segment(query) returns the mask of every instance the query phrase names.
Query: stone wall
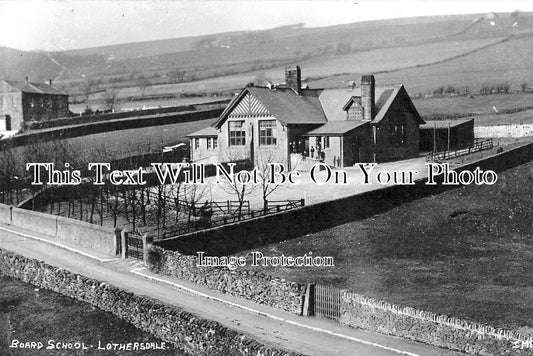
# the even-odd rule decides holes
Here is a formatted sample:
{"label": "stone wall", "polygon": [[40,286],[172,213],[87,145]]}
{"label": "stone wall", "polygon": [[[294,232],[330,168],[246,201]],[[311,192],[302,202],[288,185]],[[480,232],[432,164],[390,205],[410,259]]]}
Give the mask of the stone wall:
{"label": "stone wall", "polygon": [[[408,202],[458,187],[450,185],[425,185],[425,179],[416,181],[415,185],[410,186],[400,185],[388,186],[384,188],[303,207],[285,212],[263,216],[257,218],[166,239],[155,241],[155,244],[168,250],[173,250],[188,255],[194,255],[198,251],[204,251],[208,254],[215,255],[229,255],[261,246],[290,239],[345,223],[363,219],[381,213]],[[456,171],[468,170],[472,171],[479,167],[483,170],[492,170],[499,172],[530,161],[533,157],[533,143],[529,143],[522,146],[468,164],[456,169]]]}
{"label": "stone wall", "polygon": [[175,113],[179,112],[210,109],[222,107],[229,103],[230,99],[220,100],[204,103],[149,109],[139,110],[93,115],[76,116],[44,121],[36,122],[31,123],[31,129],[41,129],[69,125],[75,125],[113,120],[119,119],[130,118],[145,116],[159,114]]}
{"label": "stone wall", "polygon": [[231,271],[226,267],[197,267],[197,257],[184,255],[178,252],[168,251],[154,245],[149,252],[148,261],[148,267],[151,271],[185,280],[228,294],[287,311],[298,315],[302,314],[302,310],[305,293],[305,286],[273,277],[260,273],[235,270]]}
{"label": "stone wall", "polygon": [[12,221],[12,207],[7,205],[1,204],[0,205],[0,223],[6,224],[10,225]]}
{"label": "stone wall", "polygon": [[475,137],[480,138],[497,138],[512,137],[516,138],[523,137],[533,137],[533,124],[506,124],[508,125],[488,126],[478,126],[474,127],[474,133]]}
{"label": "stone wall", "polygon": [[340,320],[342,324],[418,341],[433,345],[476,355],[533,355],[533,338],[513,331],[498,329],[485,325],[407,307],[401,307],[349,292],[343,292],[341,304],[341,316]]}
{"label": "stone wall", "polygon": [[33,259],[29,259],[0,249],[0,273],[64,295],[93,305],[105,311],[110,312],[142,330],[152,334],[173,345],[178,349],[194,355],[225,356],[229,355],[252,356],[297,356],[298,354],[275,349],[260,343],[247,336],[230,329],[216,322],[198,318],[194,315],[177,307],[163,303],[147,297],[138,296],[109,284],[64,270]]}
{"label": "stone wall", "polygon": [[95,251],[115,255],[119,254],[119,248],[120,230],[87,223],[82,221],[24,209],[9,206],[0,204],[0,222],[17,227],[34,230],[60,240],[72,242]]}
{"label": "stone wall", "polygon": [[0,149],[4,149],[7,147],[14,147],[26,145],[38,142],[44,142],[87,135],[88,132],[94,134],[118,130],[164,125],[185,122],[211,119],[220,115],[223,109],[206,109],[208,110],[153,115],[121,119],[109,120],[109,121],[89,123],[77,125],[46,129],[38,132],[29,132],[11,137],[0,142]]}

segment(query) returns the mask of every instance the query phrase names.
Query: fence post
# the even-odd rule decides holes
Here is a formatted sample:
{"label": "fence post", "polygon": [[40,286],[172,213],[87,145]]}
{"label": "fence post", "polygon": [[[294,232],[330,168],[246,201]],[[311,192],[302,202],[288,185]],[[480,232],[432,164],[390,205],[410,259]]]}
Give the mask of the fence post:
{"label": "fence post", "polygon": [[153,236],[148,236],[148,234],[146,233],[142,235],[143,251],[143,261],[144,265],[147,265],[148,259],[148,252],[153,243]]}
{"label": "fence post", "polygon": [[128,233],[126,230],[122,230],[120,234],[121,234],[121,257],[125,259],[126,258],[128,257]]}
{"label": "fence post", "polygon": [[306,289],[302,315],[305,316],[313,316],[315,315],[314,310],[315,288],[315,284],[313,283],[308,283]]}
{"label": "fence post", "polygon": [[229,214],[231,212],[230,207],[230,200],[227,200],[227,213]]}

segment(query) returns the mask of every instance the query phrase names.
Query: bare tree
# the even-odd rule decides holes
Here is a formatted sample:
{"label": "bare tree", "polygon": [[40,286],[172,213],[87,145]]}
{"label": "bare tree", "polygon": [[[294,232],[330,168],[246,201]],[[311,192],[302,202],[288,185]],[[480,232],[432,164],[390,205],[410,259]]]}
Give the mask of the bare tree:
{"label": "bare tree", "polygon": [[259,171],[260,179],[260,184],[262,196],[263,204],[263,211],[265,215],[268,211],[268,198],[274,191],[280,187],[280,184],[271,181],[271,168],[273,164],[280,162],[279,155],[276,151],[271,150],[266,151],[261,151],[256,155],[257,159],[257,166],[256,166]]}
{"label": "bare tree", "polygon": [[137,85],[140,89],[141,93],[141,97],[144,97],[146,89],[151,86],[151,84],[150,80],[142,75],[137,79]]}
{"label": "bare tree", "polygon": [[[237,215],[240,220],[243,216],[243,207],[247,197],[258,187],[251,182],[243,183],[237,177],[240,173],[237,171],[233,171],[232,180],[227,180],[221,184],[221,188],[227,193],[235,196],[238,202]],[[230,160],[227,162],[235,162]]]}
{"label": "bare tree", "polygon": [[95,84],[94,80],[85,80],[87,81],[83,81],[80,86],[80,89],[83,95],[85,101],[87,101],[89,98],[94,88]]}
{"label": "bare tree", "polygon": [[183,186],[184,196],[184,200],[186,204],[188,217],[187,218],[187,227],[191,228],[192,217],[197,215],[197,213],[199,210],[200,201],[206,197],[207,193],[207,185],[189,184],[184,184]]}
{"label": "bare tree", "polygon": [[116,108],[118,100],[119,89],[115,88],[109,88],[103,93],[103,97],[102,97],[104,105],[107,110],[111,110],[113,113]]}

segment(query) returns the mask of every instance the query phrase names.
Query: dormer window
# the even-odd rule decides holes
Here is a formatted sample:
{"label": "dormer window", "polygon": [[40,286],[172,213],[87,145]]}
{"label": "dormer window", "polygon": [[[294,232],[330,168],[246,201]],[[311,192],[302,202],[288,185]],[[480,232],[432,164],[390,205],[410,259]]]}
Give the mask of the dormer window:
{"label": "dormer window", "polygon": [[363,120],[364,118],[364,109],[361,102],[361,97],[355,96],[354,96],[350,98],[350,100],[344,105],[343,110],[347,112],[346,120]]}
{"label": "dormer window", "polygon": [[364,108],[360,105],[356,104],[352,104],[354,105],[351,105],[347,112],[347,120],[363,120],[364,116]]}

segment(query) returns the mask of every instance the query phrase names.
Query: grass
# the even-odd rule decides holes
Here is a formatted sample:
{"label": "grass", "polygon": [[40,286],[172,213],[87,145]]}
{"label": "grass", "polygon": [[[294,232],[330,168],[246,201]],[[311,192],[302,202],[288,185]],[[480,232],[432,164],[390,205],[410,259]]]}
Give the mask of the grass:
{"label": "grass", "polygon": [[[522,94],[492,95],[475,96],[471,98],[465,96],[447,97],[419,98],[412,100],[420,114],[424,117],[428,116],[443,115],[455,116],[460,115],[467,116],[476,115],[476,122],[484,120],[489,117],[502,117],[501,112],[516,111],[527,108],[532,108],[533,93],[520,93]],[[495,113],[494,107],[499,111]]]}
{"label": "grass", "polygon": [[[492,186],[470,186],[457,189],[406,204],[379,215],[259,249],[266,255],[300,255],[313,251],[315,255],[335,257],[335,268],[262,268],[262,272],[301,283],[313,282],[345,288],[358,293],[402,305],[487,323],[495,326],[517,329],[533,335],[533,273],[533,240],[533,162],[501,173],[498,182]],[[257,271],[261,268],[246,266]]]}
{"label": "grass", "polygon": [[491,115],[484,115],[476,117],[475,121],[477,126],[484,125],[491,126],[503,124],[533,124],[533,110],[525,110],[520,112],[511,114]]}
{"label": "grass", "polygon": [[[87,135],[54,142],[60,146],[63,141],[68,151],[76,153],[76,159],[87,162],[102,161],[102,154],[108,156],[105,162],[122,158],[158,152],[162,152],[163,147],[183,142],[189,144],[186,135],[210,125],[216,118],[211,119],[172,124],[114,131]],[[38,158],[34,158],[30,161],[45,162],[63,162],[62,152],[51,151],[48,142],[37,146],[40,153]],[[23,175],[25,165],[29,160],[24,154],[26,147],[20,146],[12,149],[15,154],[16,165]],[[84,166],[74,168],[88,168]]]}
{"label": "grass", "polygon": [[[306,76],[319,77],[334,75],[340,73],[350,73],[356,71],[359,73],[375,73],[398,70],[402,68],[426,65],[437,62],[449,60],[466,54],[492,44],[499,42],[502,38],[492,38],[488,39],[467,40],[459,41],[449,41],[391,48],[384,48],[358,52],[345,55],[332,55],[315,58],[300,63]],[[275,75],[274,71],[269,71],[266,75]],[[356,80],[361,79],[356,77],[351,80]],[[279,72],[280,68],[274,70]]]}
{"label": "grass", "polygon": [[[0,275],[0,333],[0,355],[42,355],[45,351],[47,355],[74,354],[109,355],[109,351],[101,351],[97,350],[99,339],[104,345],[110,342],[120,343],[137,342],[160,342],[162,341],[109,313],[100,310],[86,303],[80,302],[53,292],[41,289],[37,289],[33,286],[12,278]],[[65,351],[21,350],[9,349],[9,343],[15,339],[22,341],[40,341],[46,344],[50,338],[58,342],[83,342],[86,346],[93,345],[94,348],[87,351]],[[167,350],[149,351],[154,355],[186,355],[176,349]],[[115,351],[114,354],[143,355],[147,351]]]}

